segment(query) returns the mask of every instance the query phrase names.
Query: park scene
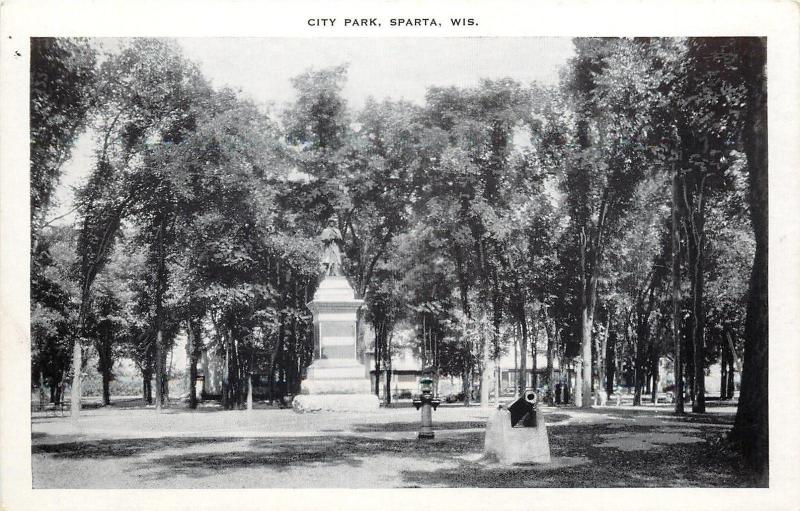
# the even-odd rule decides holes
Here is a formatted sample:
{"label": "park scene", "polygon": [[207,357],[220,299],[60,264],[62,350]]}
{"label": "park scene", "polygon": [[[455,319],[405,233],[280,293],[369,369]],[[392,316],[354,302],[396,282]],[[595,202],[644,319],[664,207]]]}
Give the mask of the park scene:
{"label": "park scene", "polygon": [[33,38],[30,45],[30,393],[32,482],[34,489],[244,488],[619,487],[769,487],[766,38],[713,38],[455,38],[288,39]]}

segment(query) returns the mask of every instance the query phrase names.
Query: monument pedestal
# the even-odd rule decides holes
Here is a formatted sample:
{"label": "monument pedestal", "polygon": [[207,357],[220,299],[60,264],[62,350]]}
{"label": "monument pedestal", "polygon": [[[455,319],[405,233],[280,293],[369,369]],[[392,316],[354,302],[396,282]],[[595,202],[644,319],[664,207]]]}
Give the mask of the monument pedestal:
{"label": "monument pedestal", "polygon": [[311,301],[307,305],[313,316],[315,347],[315,361],[308,367],[306,377],[301,384],[301,394],[293,399],[293,409],[297,412],[322,411],[367,411],[379,409],[378,397],[371,393],[371,385],[368,371],[357,359],[356,335],[357,312],[364,300],[355,299],[353,291],[344,276],[325,276]]}

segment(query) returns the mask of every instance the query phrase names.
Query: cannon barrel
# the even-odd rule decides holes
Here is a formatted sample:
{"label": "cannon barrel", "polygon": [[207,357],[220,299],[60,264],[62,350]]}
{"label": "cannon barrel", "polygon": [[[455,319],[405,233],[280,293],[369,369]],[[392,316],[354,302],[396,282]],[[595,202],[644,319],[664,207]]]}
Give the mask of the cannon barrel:
{"label": "cannon barrel", "polygon": [[512,427],[536,427],[536,407],[538,400],[538,395],[534,389],[526,389],[520,398],[514,401],[508,408]]}

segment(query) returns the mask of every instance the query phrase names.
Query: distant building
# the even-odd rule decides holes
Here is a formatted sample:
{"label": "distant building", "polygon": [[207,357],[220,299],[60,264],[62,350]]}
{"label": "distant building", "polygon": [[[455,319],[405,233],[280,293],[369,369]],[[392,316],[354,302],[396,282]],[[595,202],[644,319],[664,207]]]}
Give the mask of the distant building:
{"label": "distant building", "polygon": [[[518,378],[520,371],[518,368],[519,364],[519,360],[512,351],[501,357],[497,362],[496,366],[499,370],[501,386],[501,394],[513,395],[516,391]],[[548,384],[547,358],[546,353],[539,350],[536,355],[536,387],[541,389],[545,388]],[[532,367],[532,356],[529,351],[526,370],[526,388],[533,388],[534,371]],[[558,361],[558,357],[553,357],[553,371],[555,381],[560,381],[563,376]]]}
{"label": "distant building", "polygon": [[[404,348],[392,358],[391,369],[391,391],[393,399],[409,398],[418,391],[418,381],[423,375],[422,361],[414,352],[413,348]],[[513,351],[501,357],[494,366],[490,368],[492,381],[490,392],[494,394],[495,378],[499,373],[501,395],[511,395],[515,393],[519,371]],[[374,332],[368,324],[364,337],[364,362],[369,369],[373,389],[376,377],[381,381],[379,396],[384,399],[386,377],[389,370],[382,366],[378,374],[374,368]],[[460,376],[442,376],[436,380],[439,396],[458,395],[463,391],[463,383]],[[540,389],[546,387],[548,379],[546,354],[540,351],[537,355],[536,382]],[[558,359],[554,356],[553,365],[554,378],[556,382],[566,379],[559,366]],[[526,372],[526,387],[533,387],[533,379],[532,359],[529,357]],[[479,397],[480,382],[477,376],[473,384],[473,399]]]}

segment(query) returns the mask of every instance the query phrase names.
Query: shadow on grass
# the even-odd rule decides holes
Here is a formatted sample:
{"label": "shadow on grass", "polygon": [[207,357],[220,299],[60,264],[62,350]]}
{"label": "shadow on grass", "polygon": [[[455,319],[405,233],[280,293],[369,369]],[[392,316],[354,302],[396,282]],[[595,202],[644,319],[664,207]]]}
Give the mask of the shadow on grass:
{"label": "shadow on grass", "polygon": [[483,443],[483,433],[467,433],[442,439],[421,440],[395,440],[349,436],[321,437],[307,437],[295,439],[280,438],[282,439],[256,438],[250,440],[249,445],[253,450],[292,451],[304,452],[308,448],[322,449],[330,453],[347,453],[357,458],[373,456],[377,454],[395,454],[423,459],[451,457],[482,449]]}
{"label": "shadow on grass", "polygon": [[[86,441],[36,445],[32,446],[32,454],[71,460],[116,459],[149,457],[134,464],[133,468],[144,481],[173,477],[177,475],[199,478],[215,475],[222,471],[232,471],[248,468],[262,468],[280,471],[302,466],[319,465],[331,468],[342,465],[359,467],[363,459],[379,454],[438,460],[449,459],[467,452],[475,452],[482,448],[483,433],[476,433],[443,440],[421,441],[367,439],[353,436],[286,438],[154,438]],[[240,444],[210,452],[181,452],[177,454],[159,455],[161,451],[169,449],[187,449],[240,442]],[[247,442],[247,449],[242,449],[241,442]],[[37,463],[47,463],[40,459]]]}
{"label": "shadow on grass", "polygon": [[[719,448],[718,432],[698,430],[698,436],[707,441],[687,444],[664,444],[648,450],[628,451],[610,447],[599,447],[604,441],[604,435],[619,434],[620,430],[605,424],[552,426],[548,428],[551,454],[554,463],[535,466],[527,465],[503,466],[458,460],[459,466],[431,471],[404,471],[401,475],[406,486],[482,487],[557,487],[562,488],[587,487],[757,487],[755,475],[745,470],[739,457],[728,450]],[[631,425],[625,428],[624,433],[646,435],[660,433],[681,427],[680,422],[670,426],[666,425],[652,426]],[[580,463],[564,464],[562,460],[584,460]]]}
{"label": "shadow on grass", "polygon": [[[352,430],[357,433],[372,432],[415,432],[419,430],[420,426],[420,420],[412,422],[396,422],[372,424],[373,423],[354,424]],[[437,421],[434,415],[433,422],[433,430],[457,430],[466,429],[485,428],[485,421],[453,421],[447,422]]]}
{"label": "shadow on grass", "polygon": [[218,438],[214,437],[206,438],[162,437],[164,438],[146,438],[97,440],[35,445],[32,446],[32,455],[45,454],[58,458],[77,459],[91,458],[96,459],[119,458],[141,456],[167,449],[192,447],[198,445],[204,445],[235,442],[241,440],[237,438]]}
{"label": "shadow on grass", "polygon": [[335,449],[329,445],[323,446],[305,443],[305,438],[303,444],[285,448],[277,448],[260,451],[236,451],[220,453],[194,453],[164,456],[141,463],[145,469],[156,471],[147,473],[145,479],[159,479],[181,475],[197,478],[217,475],[220,470],[236,470],[248,468],[258,468],[282,471],[314,464],[323,464],[327,466],[347,465],[356,467],[361,465],[362,461],[356,457],[355,453]]}
{"label": "shadow on grass", "polygon": [[[476,452],[482,448],[483,435],[479,433],[443,440],[421,441],[369,439],[354,436],[286,438],[275,439],[261,438],[250,439],[247,450],[213,453],[186,453],[158,457],[142,462],[138,468],[146,470],[145,479],[152,480],[179,475],[195,478],[217,475],[220,470],[230,471],[248,468],[257,468],[284,471],[294,468],[315,465],[334,469],[338,466],[360,467],[364,459],[380,454],[441,461],[455,458],[465,453]],[[292,481],[286,480],[287,487],[291,487]]]}
{"label": "shadow on grass", "polygon": [[563,413],[546,413],[544,417],[545,417],[545,422],[549,424],[554,423],[562,422],[570,419],[570,415]]}
{"label": "shadow on grass", "polygon": [[[613,406],[606,406],[606,407],[586,409],[579,409],[581,413],[602,415],[621,420],[644,417],[658,418],[664,420],[671,420],[689,423],[706,424],[732,425],[735,418],[735,414],[725,413],[690,413],[690,406],[687,406],[687,412],[681,415],[674,414],[672,408],[654,408],[650,407],[632,408],[617,408]],[[574,406],[572,410],[578,411]]]}
{"label": "shadow on grass", "polygon": [[[369,423],[354,424],[352,430],[357,433],[376,432],[414,432],[419,430],[420,426],[420,421],[412,422],[397,422],[373,424]],[[440,430],[484,429],[486,426],[486,421],[437,421],[434,413],[433,422],[433,431]],[[569,414],[557,413],[549,413],[544,416],[547,423],[555,423],[564,421],[570,418]]]}

